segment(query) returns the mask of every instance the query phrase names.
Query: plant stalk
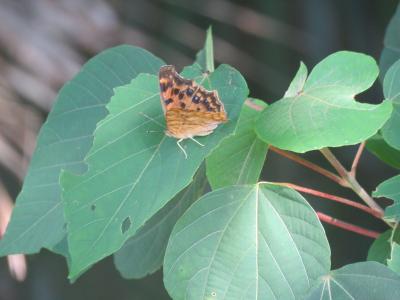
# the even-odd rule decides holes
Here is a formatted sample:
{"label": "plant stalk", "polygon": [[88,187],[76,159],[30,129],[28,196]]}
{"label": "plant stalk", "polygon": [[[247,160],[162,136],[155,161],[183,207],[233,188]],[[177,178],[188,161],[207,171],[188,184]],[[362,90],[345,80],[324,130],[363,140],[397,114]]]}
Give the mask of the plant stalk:
{"label": "plant stalk", "polygon": [[343,179],[347,182],[350,188],[370,207],[376,210],[383,215],[384,214],[383,210],[372,198],[361,186],[351,172],[348,172],[338,160],[330,150],[329,148],[325,148],[320,150],[323,155],[335,169],[341,177]]}
{"label": "plant stalk", "polygon": [[337,227],[363,235],[369,237],[376,239],[380,234],[380,233],[357,226],[340,220],[320,212],[316,212],[319,219],[323,222],[330,224]]}
{"label": "plant stalk", "polygon": [[272,184],[289,187],[298,191],[316,196],[326,199],[330,200],[350,206],[361,210],[367,213],[372,215],[377,218],[382,218],[383,215],[378,211],[360,203],[341,197],[323,192],[308,188],[297,185],[291,183],[281,182],[272,182]]}

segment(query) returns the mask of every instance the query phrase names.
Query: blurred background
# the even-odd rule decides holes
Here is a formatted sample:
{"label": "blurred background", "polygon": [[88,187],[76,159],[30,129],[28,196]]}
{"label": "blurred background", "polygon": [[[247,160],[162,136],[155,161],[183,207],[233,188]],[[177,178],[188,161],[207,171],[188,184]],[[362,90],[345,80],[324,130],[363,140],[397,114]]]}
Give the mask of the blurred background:
{"label": "blurred background", "polygon": [[[145,48],[179,69],[193,62],[196,52],[203,46],[206,28],[212,24],[214,36],[215,56],[217,63],[228,63],[238,69],[248,81],[252,97],[260,98],[271,104],[283,95],[301,60],[305,62],[309,69],[322,59],[333,52],[344,49],[366,53],[378,60],[382,47],[385,28],[396,8],[398,0],[279,0],[249,1],[227,0],[180,1],[164,0],[153,1],[143,0],[128,1],[118,0],[0,0],[0,227],[5,214],[18,194],[35,145],[36,136],[61,86],[75,75],[83,63],[103,49],[123,43],[131,44]],[[67,280],[67,269],[63,258],[42,250],[41,254],[27,257],[28,271],[25,281],[19,282],[10,275],[5,257],[0,260],[0,300],[27,299],[138,299],[170,299],[163,288],[161,271],[143,280],[123,280],[114,268],[110,258],[99,263],[71,286]],[[353,193],[339,188],[323,178],[273,153],[269,153],[262,179],[290,182],[355,199]],[[364,259],[372,239],[325,225],[332,250],[333,268]],[[385,230],[384,224],[349,208],[306,196],[315,208],[336,217],[379,232]],[[364,152],[359,170],[359,179],[369,193],[378,183],[395,174],[394,170],[379,161],[369,153]],[[357,98],[361,101],[376,103],[382,100],[381,84],[377,81],[371,90]],[[346,166],[350,166],[357,147],[348,147],[334,151]],[[317,151],[304,156],[329,168]]]}

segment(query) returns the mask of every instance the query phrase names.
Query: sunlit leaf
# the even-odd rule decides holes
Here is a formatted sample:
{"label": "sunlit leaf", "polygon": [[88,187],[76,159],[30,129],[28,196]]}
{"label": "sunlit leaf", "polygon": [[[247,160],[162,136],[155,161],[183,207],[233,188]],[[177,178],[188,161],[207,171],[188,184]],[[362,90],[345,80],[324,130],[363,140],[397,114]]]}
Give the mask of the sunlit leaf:
{"label": "sunlit leaf", "polygon": [[364,91],[372,85],[378,75],[378,68],[373,58],[364,54],[342,51],[328,56],[313,69],[306,81],[302,90],[294,96],[284,98],[267,107],[259,117],[256,127],[257,135],[266,142],[277,147],[297,152],[303,152],[322,148],[356,144],[374,135],[383,125],[390,116],[392,109],[390,101],[385,101],[378,105],[356,102],[353,96]]}
{"label": "sunlit leaf", "polygon": [[[204,145],[204,148],[187,138],[182,144],[188,154],[187,160],[177,144],[177,140],[164,134],[164,118],[160,103],[158,78],[153,75],[141,74],[129,84],[115,89],[115,93],[107,107],[109,115],[97,125],[93,146],[85,160],[88,165],[88,171],[80,177],[67,172],[62,175],[61,182],[64,190],[63,195],[65,202],[65,214],[68,224],[68,243],[71,256],[70,278],[74,278],[82,270],[99,260],[119,250],[125,241],[130,237],[177,194],[192,181],[193,176],[206,156],[215,148],[222,139],[234,131],[241,107],[249,92],[243,77],[234,68],[221,64],[203,83],[208,90],[216,89],[227,110],[229,122],[222,124],[211,135],[195,138]],[[197,67],[188,68],[184,76],[190,78],[204,79],[201,70]]]}
{"label": "sunlit leaf", "polygon": [[0,242],[0,256],[12,253],[36,253],[43,247],[50,249],[67,256],[66,249],[63,245],[56,246],[65,236],[65,226],[59,181],[60,170],[65,169],[75,173],[82,173],[87,169],[83,160],[92,144],[94,128],[97,122],[106,116],[105,105],[110,99],[113,94],[113,88],[127,83],[140,73],[157,73],[163,62],[145,50],[129,46],[119,46],[105,51],[96,56],[86,63],[77,75],[61,89],[55,104],[40,132],[35,150],[22,190],[17,199],[10,224],[4,237]]}
{"label": "sunlit leaf", "polygon": [[226,187],[207,194],[194,203],[179,220],[174,228],[166,251],[164,265],[164,283],[172,299],[301,299],[321,275],[327,273],[330,268],[330,249],[322,226],[313,210],[301,195],[290,189],[268,184],[259,184]]}

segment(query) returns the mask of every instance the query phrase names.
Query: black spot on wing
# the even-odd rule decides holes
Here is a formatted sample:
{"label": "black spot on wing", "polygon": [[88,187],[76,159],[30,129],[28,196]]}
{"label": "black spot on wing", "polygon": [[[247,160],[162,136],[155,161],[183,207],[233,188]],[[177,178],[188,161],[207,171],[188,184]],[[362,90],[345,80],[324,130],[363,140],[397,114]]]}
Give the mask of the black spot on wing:
{"label": "black spot on wing", "polygon": [[173,102],[174,101],[170,98],[168,100],[167,98],[164,102],[166,106],[167,105]]}
{"label": "black spot on wing", "polygon": [[189,97],[193,95],[194,91],[193,89],[189,88],[186,90],[187,97],[188,95]]}
{"label": "black spot on wing", "polygon": [[200,99],[201,100],[199,96],[195,95],[192,99],[192,102],[196,104],[200,103]]}

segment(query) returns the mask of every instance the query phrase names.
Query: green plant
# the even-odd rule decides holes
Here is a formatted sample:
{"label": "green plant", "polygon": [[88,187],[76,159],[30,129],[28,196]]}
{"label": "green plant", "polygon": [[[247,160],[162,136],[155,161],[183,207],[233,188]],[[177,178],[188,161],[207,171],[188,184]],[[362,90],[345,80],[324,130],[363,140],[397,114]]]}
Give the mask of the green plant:
{"label": "green plant", "polygon": [[[73,281],[100,259],[113,254],[116,266],[125,278],[141,278],[163,266],[165,286],[173,299],[332,299],[395,299],[400,297],[400,253],[398,224],[400,217],[400,176],[383,182],[372,195],[368,194],[356,179],[357,164],[365,146],[384,162],[396,168],[400,165],[399,114],[400,60],[386,57],[388,51],[383,51],[384,70],[381,75],[385,100],[377,105],[356,102],[354,96],[368,89],[377,78],[379,70],[374,59],[364,54],[343,51],[332,54],[315,66],[309,75],[303,62],[283,98],[268,106],[260,100],[248,98],[248,89],[244,79],[238,71],[227,65],[214,66],[211,30],[209,30],[204,48],[193,65],[185,68],[182,73],[187,78],[198,78],[205,71],[210,72],[204,84],[207,89],[216,89],[228,112],[229,122],[218,127],[213,134],[198,139],[206,146],[200,147],[189,140],[183,143],[190,158],[184,159],[174,140],[161,133],[158,123],[164,122],[159,100],[157,72],[164,62],[145,50],[129,46],[121,46],[109,49],[90,60],[75,78],[63,87],[53,108],[41,130],[36,150],[7,231],[0,243],[0,255],[37,252],[43,247],[66,257],[70,272],[69,278]],[[368,254],[368,261],[352,264],[331,272],[330,247],[319,219],[354,232],[376,238],[378,233],[330,217],[314,210],[297,191],[315,195],[355,207],[386,222],[389,229],[377,238]],[[353,190],[366,205],[330,194],[288,183],[258,181],[268,149],[291,159],[345,187]],[[346,170],[328,147],[359,144],[360,146],[350,170]],[[338,173],[333,173],[293,153],[302,153],[318,149]],[[392,22],[389,28],[386,43],[391,50],[397,41]],[[392,198],[393,204],[384,210],[372,196]],[[146,119],[144,115],[152,116],[156,122]],[[400,19],[399,11],[392,20]]]}

